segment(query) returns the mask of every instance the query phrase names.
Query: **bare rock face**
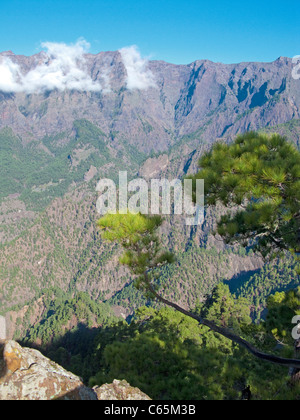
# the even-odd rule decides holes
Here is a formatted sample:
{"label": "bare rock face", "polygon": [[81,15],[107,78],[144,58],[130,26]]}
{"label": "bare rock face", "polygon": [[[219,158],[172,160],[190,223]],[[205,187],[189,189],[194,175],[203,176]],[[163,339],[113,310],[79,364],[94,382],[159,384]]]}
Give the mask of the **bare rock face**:
{"label": "bare rock face", "polygon": [[169,162],[169,160],[168,155],[164,154],[156,158],[149,158],[143,165],[140,169],[139,174],[141,176],[147,179],[155,178],[165,170],[167,169]]}
{"label": "bare rock face", "polygon": [[16,341],[4,341],[0,348],[0,400],[81,400],[85,401],[98,400],[149,400],[151,399],[137,388],[132,387],[125,381],[119,381],[115,380],[112,384],[108,384],[92,389],[85,386],[79,377],[67,371],[57,364],[45,357],[37,350],[21,347]]}
{"label": "bare rock face", "polygon": [[87,182],[91,181],[97,174],[98,172],[96,168],[92,165],[85,175],[84,177],[84,181]]}
{"label": "bare rock face", "polygon": [[0,351],[0,400],[52,400],[56,399],[69,400],[97,400],[96,394],[90,389],[83,384],[79,377],[65,370],[60,366],[45,357],[35,349],[23,348],[17,343],[13,341],[6,341]]}
{"label": "bare rock face", "polygon": [[138,388],[131,387],[127,381],[123,380],[122,381],[118,380],[114,380],[112,384],[105,384],[100,387],[94,387],[93,389],[97,395],[98,400],[151,400],[151,398],[144,393]]}
{"label": "bare rock face", "polygon": [[3,342],[6,338],[6,333],[7,335],[6,328],[6,319],[2,316],[0,316],[0,341],[2,340]]}
{"label": "bare rock face", "polygon": [[[204,140],[211,144],[216,138],[232,139],[238,133],[281,124],[300,117],[300,82],[292,77],[294,66],[292,59],[281,58],[271,63],[250,63],[228,64],[216,63],[206,60],[198,60],[188,65],[176,65],[159,61],[149,61],[149,68],[155,81],[155,85],[143,90],[128,88],[126,84],[126,68],[119,52],[103,52],[96,55],[89,54],[84,57],[88,75],[93,81],[103,83],[103,76],[109,83],[109,88],[100,92],[78,91],[71,90],[61,91],[53,90],[42,93],[14,92],[0,92],[0,129],[10,126],[16,134],[21,136],[24,143],[61,133],[71,133],[75,119],[86,118],[101,129],[109,139],[113,137],[116,144],[124,139],[134,147],[144,152],[166,152],[182,136],[198,132]],[[18,66],[24,75],[35,69],[43,57],[42,53],[29,57],[15,55],[10,52],[0,53],[0,60],[10,60],[14,66]]]}

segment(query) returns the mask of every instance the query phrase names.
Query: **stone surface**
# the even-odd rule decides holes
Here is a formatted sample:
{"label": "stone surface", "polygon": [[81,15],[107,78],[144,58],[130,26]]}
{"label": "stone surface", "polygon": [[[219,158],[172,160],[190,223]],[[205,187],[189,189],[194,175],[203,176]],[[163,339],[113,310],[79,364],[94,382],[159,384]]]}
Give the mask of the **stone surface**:
{"label": "stone surface", "polygon": [[133,387],[125,380],[119,381],[121,380],[114,380],[112,384],[105,384],[99,387],[94,387],[93,389],[97,395],[98,400],[151,400],[151,398],[144,393],[138,388]]}
{"label": "stone surface", "polygon": [[2,316],[0,316],[0,341],[2,341],[6,340],[7,336],[6,325],[6,319]]}
{"label": "stone surface", "polygon": [[23,348],[17,343],[13,341],[6,341],[2,348],[0,355],[0,400],[52,400],[56,399],[71,400],[97,400],[96,394],[90,389],[85,386],[77,376],[65,370],[60,366],[45,357],[39,352],[35,350],[27,348]]}
{"label": "stone surface", "polygon": [[0,400],[110,400],[147,400],[151,399],[137,388],[133,388],[125,381],[119,381],[115,380],[112,384],[108,384],[92,389],[85,386],[79,377],[67,371],[60,366],[44,356],[38,351],[33,349],[21,347],[17,342],[7,340],[0,346]]}

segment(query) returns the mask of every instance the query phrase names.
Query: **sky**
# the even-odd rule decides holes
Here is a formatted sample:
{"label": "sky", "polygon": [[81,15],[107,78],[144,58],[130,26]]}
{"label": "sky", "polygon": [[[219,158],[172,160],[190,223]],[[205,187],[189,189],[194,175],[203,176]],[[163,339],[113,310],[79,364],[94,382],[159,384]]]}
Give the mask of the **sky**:
{"label": "sky", "polygon": [[41,44],[54,43],[76,44],[79,39],[85,39],[90,45],[89,51],[96,54],[101,51],[113,51],[136,45],[143,56],[155,60],[162,60],[176,64],[188,64],[199,59],[208,59],[216,62],[233,63],[248,61],[274,61],[280,56],[293,57],[300,54],[300,2],[292,0],[279,1],[259,0],[244,1],[210,0],[83,0],[0,0],[0,51],[12,50],[15,54],[32,55],[42,50]]}

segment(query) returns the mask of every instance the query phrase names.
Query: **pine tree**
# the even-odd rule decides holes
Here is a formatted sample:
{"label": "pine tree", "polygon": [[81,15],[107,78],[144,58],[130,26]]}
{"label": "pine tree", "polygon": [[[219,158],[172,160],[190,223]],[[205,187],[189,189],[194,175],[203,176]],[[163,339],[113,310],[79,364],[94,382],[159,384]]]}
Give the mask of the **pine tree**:
{"label": "pine tree", "polygon": [[243,347],[257,358],[274,363],[299,369],[300,367],[300,360],[284,358],[264,353],[255,348],[253,345],[238,335],[230,328],[220,325],[214,320],[207,319],[200,315],[182,308],[176,303],[170,301],[165,298],[159,293],[156,280],[159,278],[159,269],[168,264],[174,262],[174,257],[171,253],[162,251],[159,238],[156,232],[162,223],[162,218],[158,216],[150,216],[138,214],[108,214],[98,221],[98,226],[101,230],[104,238],[110,241],[116,241],[120,243],[124,249],[124,253],[120,259],[120,262],[128,267],[137,278],[136,286],[145,290],[152,299],[156,299],[160,302],[191,318],[196,320],[200,325],[204,326],[237,344]]}
{"label": "pine tree", "polygon": [[300,252],[300,152],[283,137],[277,134],[268,135],[251,132],[238,136],[233,144],[216,143],[211,150],[202,157],[199,162],[200,171],[193,179],[205,179],[205,198],[207,205],[215,205],[220,202],[227,207],[234,208],[219,220],[217,232],[228,244],[237,242],[245,246],[251,246],[265,257],[271,257],[282,251]]}

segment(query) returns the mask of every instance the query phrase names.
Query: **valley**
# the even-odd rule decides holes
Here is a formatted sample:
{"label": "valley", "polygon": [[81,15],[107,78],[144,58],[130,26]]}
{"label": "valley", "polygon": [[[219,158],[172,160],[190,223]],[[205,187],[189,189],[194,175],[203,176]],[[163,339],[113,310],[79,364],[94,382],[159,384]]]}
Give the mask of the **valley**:
{"label": "valley", "polygon": [[[159,61],[149,61],[148,68],[155,83],[145,89],[136,89],[128,84],[126,69],[120,51],[85,55],[89,75],[94,83],[101,82],[106,87],[99,91],[55,90],[36,93],[16,92],[0,92],[0,315],[6,317],[8,336],[49,352],[60,362],[66,357],[67,363],[82,373],[75,355],[87,355],[82,364],[86,381],[97,372],[96,368],[89,370],[87,360],[95,361],[85,346],[75,349],[76,340],[94,345],[98,333],[106,335],[104,327],[115,329],[115,323],[121,322],[120,335],[127,334],[126,327],[145,304],[152,311],[162,310],[162,306],[135,289],[131,272],[119,264],[120,246],[103,242],[96,225],[99,215],[96,209],[97,194],[96,185],[101,178],[109,178],[117,182],[119,171],[127,170],[129,179],[141,177],[147,180],[153,178],[182,179],[185,175],[196,173],[199,158],[217,142],[231,143],[237,135],[252,130],[269,134],[279,132],[300,149],[300,84],[292,78],[293,61],[282,57],[272,63],[244,63],[228,65],[202,60],[186,65],[175,65]],[[192,228],[185,225],[182,216],[167,216],[160,233],[165,248],[175,253],[177,259],[175,265],[163,269],[160,274],[159,287],[164,296],[187,309],[201,307],[215,287],[224,282],[237,299],[249,299],[249,315],[255,324],[265,317],[268,295],[298,287],[299,277],[293,257],[268,263],[244,247],[225,245],[221,238],[212,235],[217,220],[224,212],[224,207],[206,208],[204,225]],[[25,73],[31,71],[42,58],[40,54],[30,57],[18,56],[6,51],[0,58],[6,57]],[[160,312],[151,312],[156,320]],[[134,333],[130,329],[129,335],[133,341]],[[132,326],[140,331],[140,324]],[[193,329],[187,335],[193,337]],[[106,341],[112,345],[110,336]],[[141,330],[147,337],[147,330]]]}

